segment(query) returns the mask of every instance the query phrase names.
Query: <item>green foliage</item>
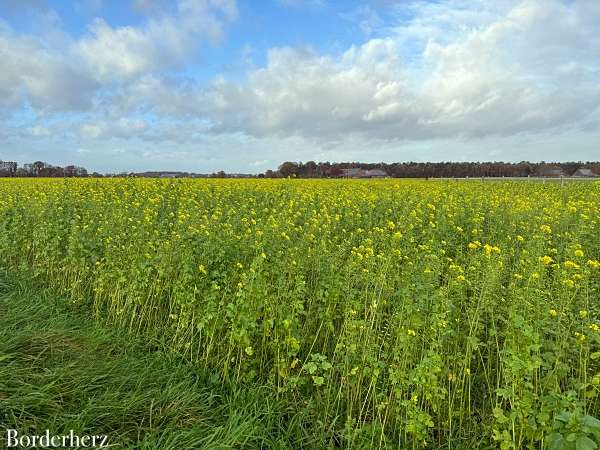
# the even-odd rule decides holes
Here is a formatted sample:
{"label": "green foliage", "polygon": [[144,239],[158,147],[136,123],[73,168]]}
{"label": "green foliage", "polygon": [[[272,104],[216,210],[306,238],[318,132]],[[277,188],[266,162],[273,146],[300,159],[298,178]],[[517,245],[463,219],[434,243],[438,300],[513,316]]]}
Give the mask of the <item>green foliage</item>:
{"label": "green foliage", "polygon": [[598,441],[591,418],[600,416],[600,261],[600,183],[560,184],[397,181],[283,180],[0,180],[0,248],[5,266],[16,273],[34,278],[92,314],[99,322],[163,344],[168,354],[177,355],[226,384],[267,387],[277,399],[295,406],[325,444],[350,448],[492,447],[509,448],[589,448]]}

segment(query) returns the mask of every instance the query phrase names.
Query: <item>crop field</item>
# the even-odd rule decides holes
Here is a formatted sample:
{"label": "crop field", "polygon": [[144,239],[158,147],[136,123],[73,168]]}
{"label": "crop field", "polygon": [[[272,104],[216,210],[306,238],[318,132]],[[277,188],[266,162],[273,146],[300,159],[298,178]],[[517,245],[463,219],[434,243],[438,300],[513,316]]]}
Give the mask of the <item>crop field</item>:
{"label": "crop field", "polygon": [[289,448],[411,448],[594,449],[600,440],[600,221],[600,183],[444,182],[396,180],[281,180],[17,179],[0,181],[0,267],[49,288],[75,308],[84,309],[92,321],[120,330],[137,339],[160,341],[169,352],[223,384],[264,388],[265,395],[291,406],[281,417],[282,426],[302,430],[286,441]]}

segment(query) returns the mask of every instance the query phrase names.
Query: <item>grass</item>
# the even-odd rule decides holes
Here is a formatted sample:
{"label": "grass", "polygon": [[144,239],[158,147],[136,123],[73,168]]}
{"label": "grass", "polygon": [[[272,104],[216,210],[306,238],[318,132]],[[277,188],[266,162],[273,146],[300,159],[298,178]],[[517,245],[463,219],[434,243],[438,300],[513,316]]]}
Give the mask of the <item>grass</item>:
{"label": "grass", "polygon": [[[118,448],[161,449],[324,448],[324,441],[308,440],[310,433],[302,419],[302,413],[276,400],[267,387],[243,388],[225,385],[170,352],[164,351],[159,342],[150,342],[136,338],[117,328],[107,328],[88,319],[84,311],[46,290],[17,282],[0,271],[0,429],[18,429],[20,434],[41,434],[48,428],[52,434],[67,434],[71,430],[80,435],[108,434],[110,444]],[[4,434],[0,440],[6,443]]]}

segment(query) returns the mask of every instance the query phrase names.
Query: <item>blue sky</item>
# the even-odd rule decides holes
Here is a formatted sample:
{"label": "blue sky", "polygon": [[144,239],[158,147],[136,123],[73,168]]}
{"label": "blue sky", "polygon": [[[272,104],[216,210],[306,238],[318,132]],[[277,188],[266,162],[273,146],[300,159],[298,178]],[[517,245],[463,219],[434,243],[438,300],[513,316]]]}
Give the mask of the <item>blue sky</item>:
{"label": "blue sky", "polygon": [[348,161],[533,160],[600,160],[600,29],[600,3],[595,0],[375,0],[360,1],[306,0],[84,0],[77,2],[50,0],[5,0],[0,3],[0,159],[24,162],[40,159],[55,164],[79,164],[96,171],[167,170],[258,172],[277,167],[284,160]]}

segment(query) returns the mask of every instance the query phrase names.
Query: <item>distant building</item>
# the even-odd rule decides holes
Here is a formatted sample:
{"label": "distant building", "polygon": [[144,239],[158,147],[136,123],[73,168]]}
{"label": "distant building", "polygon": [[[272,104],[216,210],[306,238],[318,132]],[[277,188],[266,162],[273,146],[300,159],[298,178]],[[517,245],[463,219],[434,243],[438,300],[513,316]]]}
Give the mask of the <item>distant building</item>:
{"label": "distant building", "polygon": [[358,168],[349,168],[347,169],[341,169],[342,173],[341,177],[348,178],[359,178],[364,171],[362,169]]}
{"label": "distant building", "polygon": [[388,176],[388,174],[384,171],[380,169],[373,169],[371,170],[366,170],[362,176],[362,178],[384,178]]}
{"label": "distant building", "polygon": [[557,178],[565,176],[565,174],[562,168],[554,167],[541,167],[538,173],[538,176],[543,177],[553,178]]}
{"label": "distant building", "polygon": [[341,177],[346,178],[383,178],[388,177],[388,174],[384,171],[380,169],[375,169],[365,170],[358,168],[350,168],[348,169],[341,169],[342,172]]}
{"label": "distant building", "polygon": [[574,172],[572,176],[575,177],[599,177],[599,175],[595,174],[591,169],[585,168],[581,168]]}

